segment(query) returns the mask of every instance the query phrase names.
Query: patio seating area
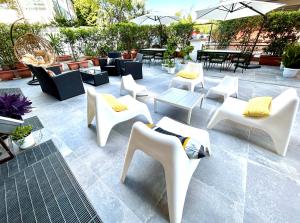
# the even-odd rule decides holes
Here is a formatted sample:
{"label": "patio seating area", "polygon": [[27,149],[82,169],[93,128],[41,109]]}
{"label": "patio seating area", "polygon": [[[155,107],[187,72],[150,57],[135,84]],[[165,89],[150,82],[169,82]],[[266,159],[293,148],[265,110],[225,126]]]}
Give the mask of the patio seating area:
{"label": "patio seating area", "polygon": [[158,1],[154,0],[67,0],[63,1],[43,0],[1,0],[0,8],[0,223],[212,223],[284,223],[300,222],[300,2],[285,0],[216,0],[212,1],[196,0],[185,1],[177,0]]}
{"label": "patio seating area", "polygon": [[[297,209],[300,199],[297,195],[300,191],[299,181],[300,169],[300,152],[299,148],[300,118],[298,109],[287,152],[285,157],[279,156],[272,151],[274,147],[270,137],[261,131],[228,121],[222,121],[213,130],[207,130],[207,125],[213,114],[222,105],[223,97],[219,99],[205,97],[202,108],[196,107],[193,112],[190,126],[208,131],[210,139],[212,155],[201,160],[190,182],[183,211],[182,222],[196,222],[200,219],[204,222],[247,222],[251,221],[262,222],[296,222],[300,220],[300,216]],[[21,88],[24,94],[32,100],[34,109],[31,115],[37,115],[47,130],[43,132],[43,138],[47,139],[51,136],[84,191],[103,222],[168,222],[169,216],[164,171],[160,163],[141,152],[136,152],[132,161],[124,185],[120,181],[131,126],[137,121],[149,123],[143,116],[118,124],[110,132],[107,143],[103,148],[98,146],[96,134],[96,121],[92,122],[91,128],[87,126],[87,95],[83,94],[61,102],[46,94],[42,93],[39,86],[28,86],[26,78],[14,81],[1,83],[1,88]],[[168,89],[172,75],[162,71],[159,65],[145,66],[143,68],[144,78],[136,82],[145,86],[148,91],[148,95],[137,99],[146,104],[155,123],[167,116],[177,121],[185,123],[187,114],[184,110],[165,104],[159,104],[159,113],[154,112],[153,98]],[[247,76],[239,70],[234,74],[239,78],[239,99],[247,100],[253,97],[269,95],[275,98],[288,88],[291,81],[277,79],[276,73],[281,73],[278,68],[263,67],[259,70],[246,70]],[[205,88],[195,88],[196,93],[207,93],[208,89],[218,85],[224,75],[232,75],[232,72],[204,71]],[[119,98],[121,77],[109,77],[110,82],[94,88],[99,93],[109,93]],[[299,82],[293,80],[293,86],[300,95]],[[92,86],[84,84],[85,90]],[[268,76],[263,75],[268,72]]]}

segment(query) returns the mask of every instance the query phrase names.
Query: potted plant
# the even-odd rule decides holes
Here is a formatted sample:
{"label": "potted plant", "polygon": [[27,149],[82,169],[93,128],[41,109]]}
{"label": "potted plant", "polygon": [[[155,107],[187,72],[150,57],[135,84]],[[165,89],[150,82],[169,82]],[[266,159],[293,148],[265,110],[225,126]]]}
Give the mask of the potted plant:
{"label": "potted plant", "polygon": [[32,147],[34,144],[35,146],[35,140],[32,134],[32,126],[30,125],[26,126],[19,126],[15,129],[11,135],[11,137],[15,144],[21,149],[26,149]]}
{"label": "potted plant", "polygon": [[298,74],[300,73],[300,44],[294,43],[295,44],[291,44],[286,47],[282,57],[282,61],[284,66],[283,73],[283,77],[294,77]]}
{"label": "potted plant", "polygon": [[175,64],[173,60],[169,59],[167,62],[167,66],[166,64],[167,68],[167,72],[170,74],[175,74],[175,70],[176,70]]}
{"label": "potted plant", "polygon": [[188,45],[183,48],[182,49],[180,52],[183,58],[182,63],[183,64],[185,64],[185,60],[191,60],[191,58],[189,54],[194,50],[194,46]]}
{"label": "potted plant", "polygon": [[32,107],[31,106],[32,102],[27,99],[27,98],[22,96],[19,94],[5,94],[2,96],[0,96],[0,116],[5,117],[7,122],[0,122],[0,128],[2,132],[8,133],[12,132],[15,128],[23,122],[22,119],[22,115],[23,115],[30,112]]}

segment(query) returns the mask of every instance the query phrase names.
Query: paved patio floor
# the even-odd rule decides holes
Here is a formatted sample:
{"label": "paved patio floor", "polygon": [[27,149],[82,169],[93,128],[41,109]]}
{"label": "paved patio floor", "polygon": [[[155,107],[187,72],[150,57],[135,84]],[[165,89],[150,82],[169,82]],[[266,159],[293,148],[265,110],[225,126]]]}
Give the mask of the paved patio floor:
{"label": "paved patio floor", "polygon": [[[223,120],[215,129],[209,131],[213,155],[208,158],[202,159],[189,185],[183,215],[182,223],[220,222],[300,222],[300,116],[299,111],[286,157],[281,157],[272,152],[272,143],[269,137],[263,132]],[[53,138],[71,169],[102,219],[105,223],[128,222],[138,223],[143,222],[168,222],[168,213],[164,174],[162,166],[157,162],[141,152],[137,152],[134,157],[125,184],[120,183],[120,177],[131,127],[135,121],[147,121],[141,117],[117,125],[110,134],[107,145],[99,148],[96,141],[95,122],[92,128],[87,128],[86,109],[86,94],[61,102],[43,93],[39,86],[30,86],[26,84],[27,79],[5,82],[0,82],[0,88],[13,87],[18,87],[33,101],[34,111],[27,116],[37,115],[46,128],[35,137],[44,139]],[[236,73],[240,77],[239,86],[239,98],[247,100],[255,96],[271,96],[275,97],[289,86],[295,86],[300,96],[300,80],[280,78],[281,71],[276,68],[264,67],[259,70],[249,70],[243,73]],[[170,106],[159,104],[159,113],[153,113],[153,96],[166,90],[172,75],[162,72],[159,66],[152,66],[144,65],[144,79],[137,82],[147,86],[151,95],[139,99],[147,104],[155,122],[159,121],[165,115],[182,122],[186,120],[187,115],[185,111]],[[191,119],[191,126],[206,129],[207,124],[214,112],[222,104],[222,99],[213,99],[205,98],[202,109],[195,107]],[[205,71],[205,89],[196,88],[196,91],[206,92],[211,87],[217,84],[221,77],[232,72],[220,72],[216,70]],[[119,97],[120,77],[110,77],[110,83],[95,88],[97,92],[106,92]]]}

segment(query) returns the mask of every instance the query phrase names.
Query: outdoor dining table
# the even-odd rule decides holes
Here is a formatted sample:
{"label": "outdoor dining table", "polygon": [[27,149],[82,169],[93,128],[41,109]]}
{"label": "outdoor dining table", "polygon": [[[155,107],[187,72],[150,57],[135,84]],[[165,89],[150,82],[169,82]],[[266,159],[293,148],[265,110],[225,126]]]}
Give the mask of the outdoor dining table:
{"label": "outdoor dining table", "polygon": [[208,50],[198,50],[198,52],[210,54],[218,53],[225,54],[233,54],[237,55],[242,53],[242,51],[238,50],[232,50],[222,49],[212,50],[206,49]]}
{"label": "outdoor dining table", "polygon": [[151,54],[160,53],[164,53],[166,50],[166,48],[147,48],[139,50],[143,53],[153,53]]}

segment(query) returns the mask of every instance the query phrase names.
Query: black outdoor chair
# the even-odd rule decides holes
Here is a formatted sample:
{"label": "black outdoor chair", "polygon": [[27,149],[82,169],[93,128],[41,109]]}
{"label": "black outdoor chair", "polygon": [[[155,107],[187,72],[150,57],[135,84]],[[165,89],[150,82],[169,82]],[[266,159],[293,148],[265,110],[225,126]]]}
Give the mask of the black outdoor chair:
{"label": "black outdoor chair", "polygon": [[55,70],[58,72],[55,76],[51,77],[49,75],[45,69],[41,67],[31,66],[33,65],[27,65],[31,71],[33,73],[34,73],[40,84],[41,88],[43,92],[51,95],[61,101],[64,100],[80,95],[85,93],[80,73],[79,71],[73,71],[62,73],[59,72],[61,71]]}
{"label": "black outdoor chair", "polygon": [[130,74],[132,75],[133,79],[137,80],[138,79],[142,79],[143,77],[142,67],[143,63],[142,62],[143,58],[143,54],[138,53],[135,59],[133,60],[118,60],[117,63],[117,67],[121,74],[120,75],[122,76]]}
{"label": "black outdoor chair", "polygon": [[111,60],[110,64],[108,64],[108,59],[106,58],[99,58],[101,70],[103,71],[107,71],[109,76],[118,76],[121,74],[118,71],[116,64],[116,62],[120,57],[121,59],[121,53],[119,52],[109,52],[108,54],[108,58],[112,59]]}
{"label": "black outdoor chair", "polygon": [[213,54],[209,54],[209,58],[208,59],[209,65],[207,66],[207,70],[208,69],[216,64],[219,64],[220,66],[220,73],[224,67],[224,65],[227,59],[227,54],[223,53],[211,53]]}
{"label": "black outdoor chair", "polygon": [[234,73],[235,71],[236,73],[237,68],[242,68],[242,72],[247,69],[253,69],[260,68],[261,66],[257,64],[251,64],[252,53],[250,52],[245,52],[241,54],[240,53],[239,57],[232,61],[235,65]]}

